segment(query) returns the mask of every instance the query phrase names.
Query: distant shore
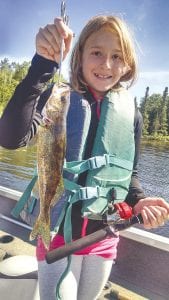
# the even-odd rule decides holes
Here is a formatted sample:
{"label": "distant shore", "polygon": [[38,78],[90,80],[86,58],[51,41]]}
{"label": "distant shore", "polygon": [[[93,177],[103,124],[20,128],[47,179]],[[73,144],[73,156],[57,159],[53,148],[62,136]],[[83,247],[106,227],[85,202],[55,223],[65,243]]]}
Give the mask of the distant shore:
{"label": "distant shore", "polygon": [[165,136],[161,135],[145,135],[147,136],[143,136],[142,139],[142,143],[150,143],[148,142],[157,144],[160,143],[158,144],[164,143],[168,144],[169,142],[169,135]]}

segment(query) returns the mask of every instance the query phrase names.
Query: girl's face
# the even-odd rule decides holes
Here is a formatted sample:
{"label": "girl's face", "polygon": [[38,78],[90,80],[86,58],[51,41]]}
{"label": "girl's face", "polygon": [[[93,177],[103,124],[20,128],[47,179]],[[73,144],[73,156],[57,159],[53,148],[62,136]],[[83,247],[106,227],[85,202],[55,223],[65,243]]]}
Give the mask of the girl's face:
{"label": "girl's face", "polygon": [[98,97],[101,96],[101,97],[118,82],[123,75],[130,69],[125,66],[122,53],[119,39],[116,34],[105,28],[101,28],[98,32],[92,34],[87,40],[84,47],[82,57],[82,71],[85,82],[94,90]]}

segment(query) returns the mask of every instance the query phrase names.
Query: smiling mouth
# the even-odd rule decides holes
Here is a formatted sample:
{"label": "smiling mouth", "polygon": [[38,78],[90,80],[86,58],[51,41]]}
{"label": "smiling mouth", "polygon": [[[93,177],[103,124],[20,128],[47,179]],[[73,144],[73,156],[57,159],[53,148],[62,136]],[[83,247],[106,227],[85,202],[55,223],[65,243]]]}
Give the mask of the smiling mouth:
{"label": "smiling mouth", "polygon": [[95,73],[94,74],[95,76],[100,79],[111,79],[112,77],[113,76],[107,75],[103,75]]}

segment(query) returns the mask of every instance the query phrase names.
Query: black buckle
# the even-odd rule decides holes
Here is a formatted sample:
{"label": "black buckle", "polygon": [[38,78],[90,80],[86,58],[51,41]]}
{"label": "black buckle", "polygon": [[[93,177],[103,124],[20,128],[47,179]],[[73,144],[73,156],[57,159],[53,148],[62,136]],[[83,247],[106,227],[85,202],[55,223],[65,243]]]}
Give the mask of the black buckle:
{"label": "black buckle", "polygon": [[115,188],[111,188],[109,192],[110,194],[111,201],[114,203],[114,201],[117,197],[117,193]]}

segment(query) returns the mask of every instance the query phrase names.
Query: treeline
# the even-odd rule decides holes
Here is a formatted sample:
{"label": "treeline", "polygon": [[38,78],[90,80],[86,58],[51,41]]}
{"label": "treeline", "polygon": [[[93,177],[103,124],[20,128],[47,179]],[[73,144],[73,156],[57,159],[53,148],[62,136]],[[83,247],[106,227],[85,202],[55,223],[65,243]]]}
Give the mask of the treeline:
{"label": "treeline", "polygon": [[21,63],[11,62],[11,64],[7,58],[4,58],[0,63],[0,107],[1,111],[2,109],[7,103],[14,91],[19,82],[23,79],[26,74],[30,64],[30,62],[26,62],[26,61],[20,64]]}
{"label": "treeline", "polygon": [[163,94],[155,94],[149,95],[149,87],[147,87],[145,92],[145,96],[141,99],[140,106],[140,110],[143,116],[144,123],[143,130],[143,135],[146,136],[151,136],[158,139],[165,137],[169,135],[169,104],[168,87],[164,88]]}
{"label": "treeline", "polygon": [[[30,66],[30,62],[24,61],[23,63],[9,62],[9,58],[4,58],[0,63],[0,113],[2,112],[3,108],[4,108],[11,97],[16,87],[26,75],[29,67]],[[54,77],[54,81],[57,81],[58,77],[57,73]],[[63,80],[63,77],[60,79]]]}

